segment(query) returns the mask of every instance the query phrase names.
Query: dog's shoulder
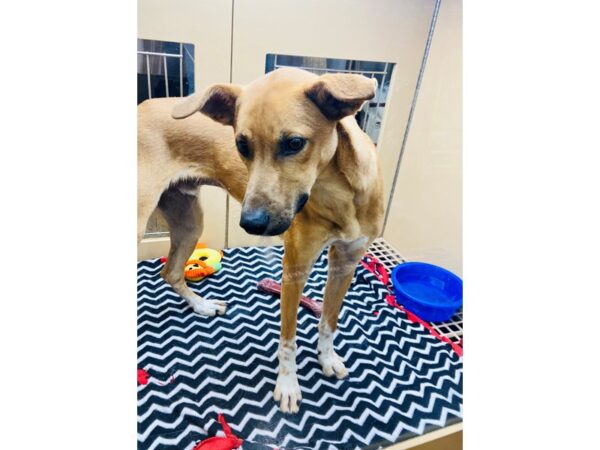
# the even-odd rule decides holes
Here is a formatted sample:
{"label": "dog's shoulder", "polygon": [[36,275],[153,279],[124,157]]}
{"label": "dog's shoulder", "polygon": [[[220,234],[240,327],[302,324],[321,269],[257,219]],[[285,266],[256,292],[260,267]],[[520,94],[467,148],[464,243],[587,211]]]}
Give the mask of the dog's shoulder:
{"label": "dog's shoulder", "polygon": [[354,190],[361,192],[366,192],[372,190],[380,177],[379,162],[379,158],[375,146],[367,134],[362,131],[356,122],[355,117],[351,116],[340,120],[337,125],[338,139],[338,148],[336,154],[337,162],[338,166]]}

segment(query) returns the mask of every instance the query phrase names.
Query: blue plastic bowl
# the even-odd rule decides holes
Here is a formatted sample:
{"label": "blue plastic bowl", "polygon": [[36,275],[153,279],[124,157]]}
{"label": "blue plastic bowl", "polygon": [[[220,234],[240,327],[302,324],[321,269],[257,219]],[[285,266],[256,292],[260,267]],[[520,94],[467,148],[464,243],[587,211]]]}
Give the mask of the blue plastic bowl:
{"label": "blue plastic bowl", "polygon": [[463,295],[463,288],[462,281],[459,277],[445,269],[431,264],[416,262],[408,262],[396,266],[392,272],[392,281],[397,302],[424,320],[430,322],[443,322],[449,320],[462,305]]}

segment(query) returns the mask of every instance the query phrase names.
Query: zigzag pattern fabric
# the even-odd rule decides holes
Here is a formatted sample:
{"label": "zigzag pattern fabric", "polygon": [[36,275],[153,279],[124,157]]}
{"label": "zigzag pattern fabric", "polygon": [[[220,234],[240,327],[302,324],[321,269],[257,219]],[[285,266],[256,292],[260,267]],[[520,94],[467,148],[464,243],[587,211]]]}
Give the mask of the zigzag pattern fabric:
{"label": "zigzag pattern fabric", "polygon": [[[234,434],[245,440],[242,449],[338,449],[379,448],[462,420],[462,361],[448,345],[434,338],[420,325],[410,322],[403,313],[385,302],[386,288],[360,264],[342,308],[335,343],[336,352],[345,359],[349,374],[344,380],[324,377],[317,359],[318,319],[300,307],[298,319],[298,376],[303,397],[298,414],[292,416],[281,413],[272,397],[278,366],[277,356],[280,322],[279,301],[277,297],[257,291],[256,283],[265,277],[281,280],[283,247],[250,247],[225,249],[222,269],[214,275],[191,285],[193,290],[206,298],[228,300],[228,309],[225,316],[209,318],[199,316],[158,276],[163,264],[157,259],[138,263],[138,368],[146,370],[150,376],[147,384],[138,384],[138,449],[143,450],[167,449],[190,450],[202,439],[220,434],[217,413],[223,413]],[[305,295],[322,300],[327,274],[327,254],[325,250],[317,261],[305,289]]]}

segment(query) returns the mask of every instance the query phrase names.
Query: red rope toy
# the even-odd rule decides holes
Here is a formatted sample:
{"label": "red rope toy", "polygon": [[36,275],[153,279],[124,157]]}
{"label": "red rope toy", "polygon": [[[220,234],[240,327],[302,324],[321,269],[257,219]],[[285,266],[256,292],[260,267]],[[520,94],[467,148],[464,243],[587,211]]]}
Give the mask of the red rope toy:
{"label": "red rope toy", "polygon": [[407,310],[397,302],[395,297],[389,287],[390,279],[386,268],[379,260],[372,255],[366,253],[365,257],[368,261],[361,260],[360,262],[362,266],[370,272],[381,282],[385,285],[389,293],[386,297],[386,301],[389,305],[398,309],[406,313],[407,317],[411,322],[420,324],[426,328],[429,332],[432,335],[441,341],[449,344],[457,355],[463,357],[462,338],[459,345],[452,341],[446,336],[440,335],[430,324],[411,312]]}
{"label": "red rope toy", "polygon": [[235,436],[222,414],[218,413],[218,420],[221,425],[226,436],[225,437],[217,436],[206,439],[198,443],[192,450],[231,450],[239,448],[242,444],[243,440]]}

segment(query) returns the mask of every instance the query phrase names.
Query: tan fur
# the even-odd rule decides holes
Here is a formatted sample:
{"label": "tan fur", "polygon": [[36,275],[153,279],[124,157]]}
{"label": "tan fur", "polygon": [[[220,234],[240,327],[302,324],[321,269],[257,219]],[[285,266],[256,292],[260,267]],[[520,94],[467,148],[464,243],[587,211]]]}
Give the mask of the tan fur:
{"label": "tan fur", "polygon": [[[321,329],[336,331],[339,310],[357,264],[369,245],[380,234],[383,217],[383,182],[376,149],[366,134],[361,131],[353,116],[365,100],[373,97],[376,86],[372,80],[354,75],[326,75],[321,77],[296,69],[281,69],[264,76],[247,86],[215,85],[204,92],[185,99],[154,99],[142,103],[138,110],[138,241],[142,238],[149,215],[159,205],[169,224],[172,242],[168,263],[161,274],[200,314],[211,315],[225,313],[225,303],[202,299],[188,288],[183,277],[183,266],[202,230],[202,212],[198,203],[197,192],[201,184],[215,184],[223,187],[246,208],[266,208],[273,220],[291,224],[283,234],[285,248],[281,303],[281,354],[295,354],[296,315],[300,296],[315,259],[326,245],[331,245],[329,274],[325,293]],[[295,412],[300,395],[294,365],[290,367],[287,355],[285,362],[280,358],[280,369],[275,396],[284,412]],[[300,135],[307,139],[306,147],[296,155],[282,157],[276,152],[281,138],[289,134]],[[251,144],[252,158],[246,161],[237,151],[235,137],[246,136]],[[309,200],[301,211],[295,215],[295,205],[301,193],[310,193]],[[332,369],[323,367],[326,373],[331,375]],[[345,368],[336,375],[345,376]],[[336,360],[336,368],[344,363]]]}

